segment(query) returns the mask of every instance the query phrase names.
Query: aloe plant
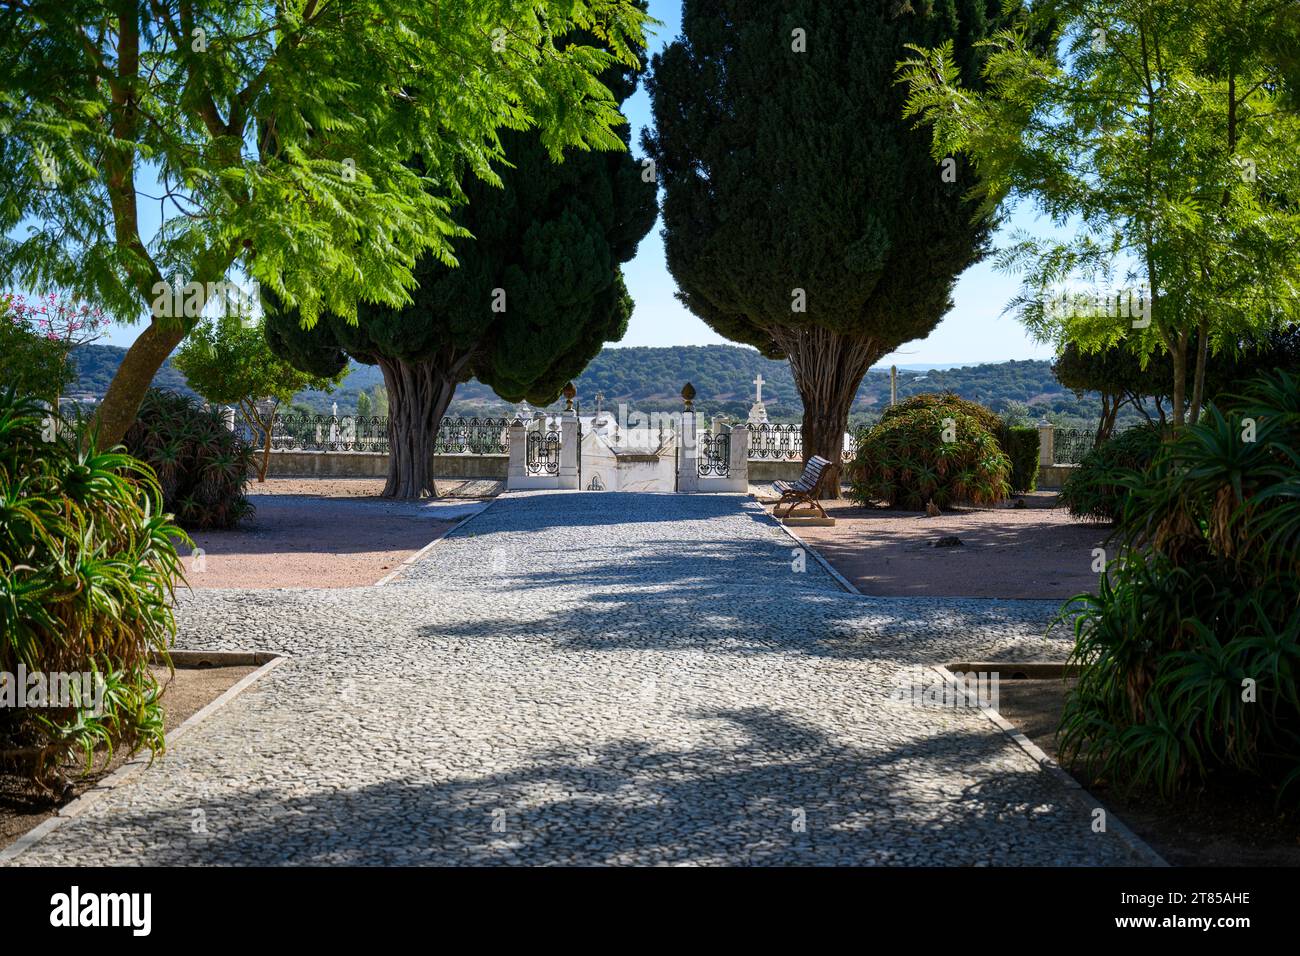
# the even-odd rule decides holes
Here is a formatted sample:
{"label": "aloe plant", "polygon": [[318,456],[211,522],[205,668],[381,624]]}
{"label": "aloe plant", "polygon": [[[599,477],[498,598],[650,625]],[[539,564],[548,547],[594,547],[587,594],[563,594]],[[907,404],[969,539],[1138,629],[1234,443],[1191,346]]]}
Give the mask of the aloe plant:
{"label": "aloe plant", "polygon": [[1123,490],[1123,506],[1113,539],[1120,551],[1101,576],[1097,593],[1076,596],[1062,611],[1062,619],[1072,619],[1077,642],[1071,659],[1082,667],[1080,681],[1068,697],[1060,730],[1061,755],[1093,773],[1171,795],[1222,771],[1253,775],[1276,785],[1279,800],[1300,801],[1300,473],[1300,377],[1281,371],[1254,380],[1242,396],[1229,396],[1159,448],[1147,469],[1114,469],[1106,477]]}
{"label": "aloe plant", "polygon": [[149,669],[151,654],[166,655],[174,636],[174,589],[184,579],[176,545],[189,540],[163,511],[161,490],[151,468],[119,450],[101,451],[79,425],[64,421],[34,401],[9,390],[0,393],[0,673],[15,674],[19,666],[45,674],[95,673],[104,686],[103,708],[74,705],[0,709],[0,762],[46,787],[61,775],[68,755],[79,749],[90,759],[105,747],[160,750],[163,745],[159,688]]}
{"label": "aloe plant", "polygon": [[921,511],[931,499],[940,508],[956,502],[992,504],[1009,496],[1011,463],[996,437],[1002,421],[990,410],[950,395],[917,396],[887,411],[878,424],[860,435],[855,456],[849,468],[850,497],[863,505],[881,501],[892,506]]}
{"label": "aloe plant", "polygon": [[156,473],[163,496],[165,510],[174,514],[179,524],[190,529],[230,528],[253,514],[254,508],[245,495],[253,463],[253,452],[246,442],[226,425],[220,414],[188,396],[153,388],[146,395],[138,417],[127,433],[124,441],[129,452],[148,463]]}

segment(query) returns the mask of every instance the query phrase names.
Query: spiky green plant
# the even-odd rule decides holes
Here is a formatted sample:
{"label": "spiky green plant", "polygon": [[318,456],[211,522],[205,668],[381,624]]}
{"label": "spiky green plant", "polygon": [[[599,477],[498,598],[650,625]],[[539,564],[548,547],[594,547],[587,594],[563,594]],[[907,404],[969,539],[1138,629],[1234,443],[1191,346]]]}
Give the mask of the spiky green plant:
{"label": "spiky green plant", "polygon": [[174,514],[179,524],[190,529],[230,528],[253,513],[254,507],[245,496],[254,454],[245,441],[227,426],[219,413],[182,394],[152,388],[147,394],[135,422],[128,431],[124,443],[129,452],[150,464],[157,475],[166,510]]}
{"label": "spiky green plant", "polygon": [[1009,496],[1010,461],[986,422],[999,429],[1002,424],[994,413],[977,405],[974,413],[967,402],[952,396],[918,396],[886,412],[877,425],[860,435],[854,460],[849,468],[850,497],[864,506],[881,500],[890,506],[921,511],[931,499],[939,508],[955,503],[992,504]]}
{"label": "spiky green plant", "polygon": [[1149,468],[1113,474],[1126,495],[1115,537],[1122,550],[1104,571],[1096,594],[1078,595],[1061,613],[1073,618],[1076,642],[1071,661],[1081,666],[1081,678],[1067,699],[1060,731],[1061,757],[1109,780],[1151,786],[1168,795],[1223,771],[1255,775],[1277,786],[1279,801],[1300,799],[1300,508],[1300,378],[1282,371],[1253,380],[1244,395],[1230,397],[1160,447]]}
{"label": "spiky green plant", "polygon": [[163,743],[158,684],[149,670],[150,654],[166,655],[174,635],[174,587],[184,577],[175,545],[189,540],[163,511],[161,490],[149,466],[117,450],[102,452],[84,431],[10,389],[0,393],[0,673],[15,675],[19,666],[45,674],[93,673],[104,682],[103,706],[97,712],[86,699],[81,705],[0,708],[0,762],[44,786],[59,777],[69,753],[81,749],[89,763],[97,749],[123,746],[160,751]]}
{"label": "spiky green plant", "polygon": [[1110,524],[1120,518],[1128,490],[1121,482],[1123,476],[1146,470],[1154,460],[1163,440],[1161,429],[1157,424],[1143,424],[1121,431],[1087,452],[1077,467],[1062,484],[1059,501],[1073,517]]}

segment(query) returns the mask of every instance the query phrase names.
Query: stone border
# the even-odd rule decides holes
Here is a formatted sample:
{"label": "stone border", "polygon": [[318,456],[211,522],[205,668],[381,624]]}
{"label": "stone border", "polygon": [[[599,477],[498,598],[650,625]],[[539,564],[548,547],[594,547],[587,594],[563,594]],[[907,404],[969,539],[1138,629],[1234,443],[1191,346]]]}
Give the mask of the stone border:
{"label": "stone border", "polygon": [[[174,662],[193,659],[209,666],[250,666],[258,663],[258,669],[242,678],[218,697],[190,716],[165,736],[165,748],[169,749],[199,724],[226,705],[250,686],[289,658],[262,652],[197,652],[177,651],[172,654]],[[80,796],[58,810],[55,815],[20,836],[0,853],[0,866],[8,864],[61,825],[65,821],[81,815],[104,795],[128,782],[152,763],[153,754],[142,752],[133,757],[111,774],[97,783]]]}
{"label": "stone border", "polygon": [[[1161,856],[1135,833],[1114,813],[1085,789],[1063,768],[996,711],[980,706],[983,715],[1035,761],[1041,769],[1049,773],[1088,810],[1099,807],[1106,810],[1107,828],[1127,845],[1142,865],[1164,867],[1170,866]],[[1064,675],[1065,665],[1057,662],[1004,662],[960,663],[953,666],[969,671],[1015,668],[1029,676],[1055,677]],[[764,515],[815,558],[847,592],[863,596],[857,588],[832,567],[816,549],[763,509]],[[947,666],[934,664],[933,668],[948,685],[961,686]]]}
{"label": "stone border", "polygon": [[[1133,852],[1141,866],[1168,867],[1168,863],[1122,821],[1120,817],[1098,800],[1071,775],[998,712],[967,697],[967,703],[975,707],[1030,757],[1044,771],[1055,778],[1088,813],[1097,808],[1105,810],[1107,832],[1114,834]],[[965,694],[964,686],[945,665],[933,665],[933,669],[948,686],[958,687]],[[1003,662],[998,666],[1007,667],[1010,662]]]}
{"label": "stone border", "polygon": [[466,516],[449,529],[445,533],[427,544],[406,559],[387,575],[374,584],[366,587],[382,587],[397,579],[407,568],[420,560],[436,545],[458,531],[467,523],[486,512],[490,507],[507,492],[489,498],[483,508]]}
{"label": "stone border", "polygon": [[[767,519],[778,528],[784,532],[804,550],[812,555],[816,561],[845,591],[860,596],[865,596],[824,558],[816,548],[801,538],[789,527],[763,507],[762,512]],[[755,498],[762,508],[762,498]]]}

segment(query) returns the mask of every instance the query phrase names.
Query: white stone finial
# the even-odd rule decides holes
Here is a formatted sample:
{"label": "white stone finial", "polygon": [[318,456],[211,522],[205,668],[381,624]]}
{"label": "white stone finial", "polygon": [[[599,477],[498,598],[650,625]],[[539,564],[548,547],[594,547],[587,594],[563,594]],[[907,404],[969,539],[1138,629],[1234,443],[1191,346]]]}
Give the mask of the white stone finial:
{"label": "white stone finial", "polygon": [[760,371],[753,382],[756,386],[756,403],[761,404],[762,402],[762,387],[765,382]]}

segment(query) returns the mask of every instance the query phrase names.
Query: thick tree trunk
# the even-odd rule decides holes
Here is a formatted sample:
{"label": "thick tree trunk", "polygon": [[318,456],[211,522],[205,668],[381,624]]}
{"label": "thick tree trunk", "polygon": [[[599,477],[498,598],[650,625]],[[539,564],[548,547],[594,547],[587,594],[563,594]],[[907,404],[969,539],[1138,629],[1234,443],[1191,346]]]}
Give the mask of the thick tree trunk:
{"label": "thick tree trunk", "polygon": [[879,342],[867,336],[846,335],[819,328],[802,330],[774,330],[773,337],[786,353],[803,403],[802,448],[805,462],[815,454],[832,462],[822,486],[822,495],[826,498],[839,498],[843,442],[851,406],[862,379],[870,367],[883,353]]}
{"label": "thick tree trunk", "polygon": [[135,419],[145,395],[155,375],[168,357],[185,336],[185,330],[179,327],[163,329],[155,320],[141,334],[126,352],[103,400],[96,411],[93,423],[101,448],[107,448],[121,441]]}
{"label": "thick tree trunk", "polygon": [[435,495],[432,462],[436,438],[441,421],[455,391],[455,378],[435,361],[409,362],[381,357],[378,362],[383,374],[389,399],[388,434],[390,464],[383,497],[411,499]]}

